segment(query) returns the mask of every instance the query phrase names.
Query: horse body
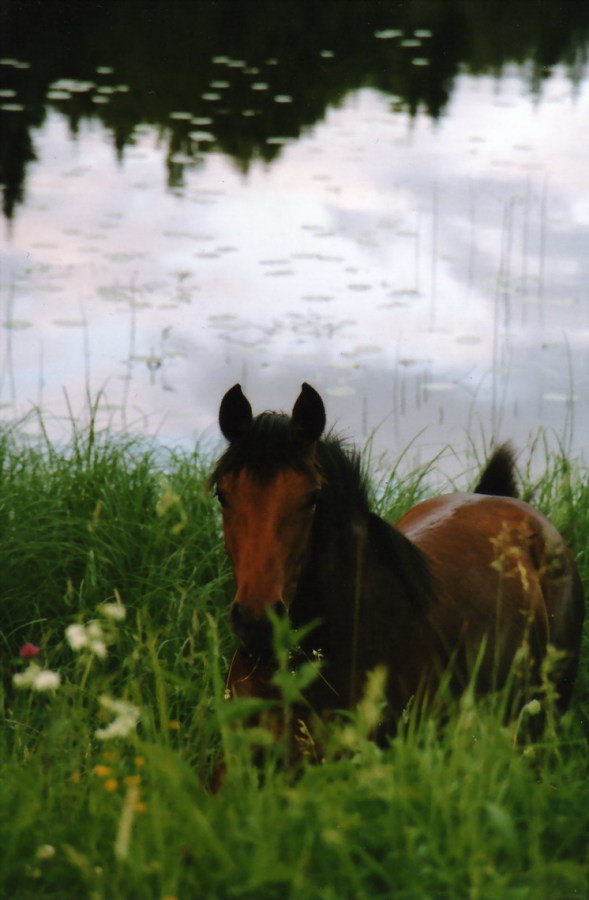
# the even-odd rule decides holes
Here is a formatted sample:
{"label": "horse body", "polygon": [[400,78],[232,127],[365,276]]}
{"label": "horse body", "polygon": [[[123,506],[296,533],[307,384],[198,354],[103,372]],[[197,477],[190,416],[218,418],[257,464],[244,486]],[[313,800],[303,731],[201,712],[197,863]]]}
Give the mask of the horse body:
{"label": "horse body", "polygon": [[583,615],[583,595],[581,582],[572,555],[555,527],[537,510],[517,498],[488,496],[477,494],[451,494],[423,501],[403,516],[396,526],[426,557],[436,588],[436,597],[428,612],[428,620],[442,641],[446,658],[456,657],[462,680],[466,681],[482,643],[486,642],[485,654],[480,664],[480,687],[487,690],[504,684],[517,651],[526,641],[529,649],[529,677],[531,682],[539,681],[541,664],[549,644],[568,655],[568,659],[561,664],[556,684],[561,708],[568,704],[575,676]]}
{"label": "horse body", "polygon": [[228,678],[228,689],[237,696],[276,697],[271,629],[266,610],[287,614],[295,628],[319,620],[319,626],[301,640],[302,657],[322,656],[322,675],[305,691],[306,718],[352,707],[361,699],[369,672],[379,665],[386,666],[388,712],[382,726],[389,734],[412,696],[432,697],[450,665],[452,690],[463,691],[476,664],[478,689],[485,691],[502,686],[520,646],[529,645],[528,680],[536,686],[549,642],[567,655],[555,680],[562,708],[567,705],[575,676],[583,616],[583,594],[575,564],[559,533],[541,513],[511,496],[491,496],[490,491],[513,494],[513,460],[505,447],[496,452],[476,488],[483,493],[445,495],[417,504],[394,527],[371,512],[359,458],[331,437],[320,439],[325,425],[325,412],[319,395],[305,384],[290,417],[269,413],[253,418],[250,405],[237,385],[226,394],[220,409],[220,428],[231,444],[211,476],[223,510],[225,541],[233,566],[237,589],[230,620],[240,642]]}

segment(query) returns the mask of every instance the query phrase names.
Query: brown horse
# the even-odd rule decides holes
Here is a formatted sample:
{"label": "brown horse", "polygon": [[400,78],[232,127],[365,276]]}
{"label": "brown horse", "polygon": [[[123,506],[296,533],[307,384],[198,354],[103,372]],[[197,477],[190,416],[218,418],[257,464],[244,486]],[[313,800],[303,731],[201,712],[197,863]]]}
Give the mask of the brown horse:
{"label": "brown horse", "polygon": [[225,394],[219,412],[220,429],[229,443],[211,478],[222,509],[225,541],[237,588],[231,611],[231,625],[239,641],[228,678],[228,690],[236,696],[274,697],[271,610],[288,617],[295,628],[319,619],[319,626],[301,641],[301,657],[322,656],[322,675],[306,690],[307,721],[338,709],[352,709],[362,696],[368,673],[379,665],[387,668],[387,712],[382,730],[390,734],[411,697],[431,698],[449,671],[452,692],[459,695],[476,669],[476,688],[484,693],[504,685],[519,647],[528,647],[526,683],[519,702],[534,695],[541,682],[541,666],[549,644],[560,650],[560,667],[552,675],[561,710],[568,704],[576,673],[584,610],[583,591],[574,559],[555,527],[539,512],[515,497],[512,451],[503,446],[492,456],[474,492],[449,494],[418,503],[394,527],[370,511],[366,481],[358,455],[349,451],[333,436],[323,437],[326,413],[319,394],[305,383],[290,416],[267,412],[255,417],[238,384]]}

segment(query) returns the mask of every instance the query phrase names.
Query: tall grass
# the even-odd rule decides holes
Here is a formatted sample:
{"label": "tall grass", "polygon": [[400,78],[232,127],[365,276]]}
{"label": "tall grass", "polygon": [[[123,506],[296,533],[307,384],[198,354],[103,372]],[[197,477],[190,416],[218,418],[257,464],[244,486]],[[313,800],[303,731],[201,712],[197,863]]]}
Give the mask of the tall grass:
{"label": "tall grass", "polygon": [[[573,898],[587,895],[589,648],[585,652],[572,709],[535,744],[520,741],[521,722],[503,722],[500,697],[475,703],[468,693],[443,728],[409,714],[405,727],[385,750],[366,739],[369,705],[334,730],[322,764],[305,766],[296,778],[280,764],[280,747],[269,753],[262,771],[251,764],[250,744],[262,736],[232,726],[250,707],[224,699],[224,677],[232,647],[225,616],[232,589],[215,506],[205,487],[210,461],[197,453],[166,452],[139,441],[96,435],[91,427],[60,451],[49,443],[33,448],[9,433],[0,436],[0,571],[4,723],[0,735],[0,896],[20,898],[143,898],[368,898]],[[546,477],[532,483],[523,464],[524,489],[566,534],[577,557],[585,584],[589,583],[589,488],[584,472],[561,455],[548,459]],[[395,518],[427,492],[427,470],[401,480],[398,471],[377,494],[379,509]],[[15,688],[12,675],[27,672],[32,663],[61,677],[57,689]],[[67,626],[92,624],[104,647],[73,647],[65,636]],[[218,795],[206,789],[221,749],[228,760],[228,775]],[[27,641],[41,648],[32,662],[18,656]]]}

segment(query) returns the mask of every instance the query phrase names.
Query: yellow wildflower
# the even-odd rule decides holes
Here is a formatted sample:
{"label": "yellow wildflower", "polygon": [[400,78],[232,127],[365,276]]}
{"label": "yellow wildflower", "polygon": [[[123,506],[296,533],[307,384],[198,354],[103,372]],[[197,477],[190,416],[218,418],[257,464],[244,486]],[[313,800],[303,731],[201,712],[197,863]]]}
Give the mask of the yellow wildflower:
{"label": "yellow wildflower", "polygon": [[138,773],[134,775],[130,775],[125,777],[124,781],[126,785],[131,786],[135,786],[139,785],[141,781],[141,777]]}

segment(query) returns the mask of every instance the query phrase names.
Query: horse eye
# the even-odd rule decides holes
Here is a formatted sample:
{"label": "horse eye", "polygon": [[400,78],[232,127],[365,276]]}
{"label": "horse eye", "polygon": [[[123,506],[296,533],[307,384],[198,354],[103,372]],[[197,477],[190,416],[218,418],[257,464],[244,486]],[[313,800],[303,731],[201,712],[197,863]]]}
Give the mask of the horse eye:
{"label": "horse eye", "polygon": [[221,507],[226,508],[228,505],[228,501],[227,497],[226,492],[219,488],[215,489],[215,495]]}
{"label": "horse eye", "polygon": [[305,505],[307,509],[312,509],[316,507],[319,501],[320,496],[321,492],[319,488],[307,494]]}

